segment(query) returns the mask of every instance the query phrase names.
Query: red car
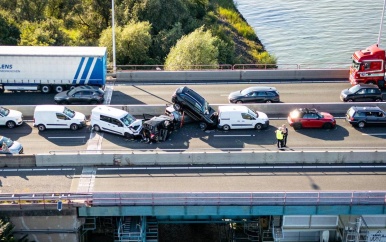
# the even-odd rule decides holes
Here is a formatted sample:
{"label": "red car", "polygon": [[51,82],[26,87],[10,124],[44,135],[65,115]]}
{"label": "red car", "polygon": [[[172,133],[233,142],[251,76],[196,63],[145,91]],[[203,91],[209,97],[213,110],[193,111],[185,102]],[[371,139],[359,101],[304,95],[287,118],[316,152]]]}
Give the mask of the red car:
{"label": "red car", "polygon": [[329,113],[324,112],[320,112],[315,109],[301,108],[291,111],[287,119],[290,126],[291,126],[295,129],[308,128],[322,128],[331,129],[335,127],[336,125],[336,121],[334,117]]}

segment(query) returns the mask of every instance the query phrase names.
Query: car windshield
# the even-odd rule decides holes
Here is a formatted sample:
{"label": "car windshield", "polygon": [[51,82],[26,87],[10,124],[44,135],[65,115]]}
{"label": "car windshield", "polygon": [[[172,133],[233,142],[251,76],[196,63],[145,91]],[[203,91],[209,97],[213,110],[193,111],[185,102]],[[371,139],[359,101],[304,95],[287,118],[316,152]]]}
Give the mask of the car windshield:
{"label": "car windshield", "polygon": [[352,108],[351,108],[347,111],[347,115],[350,117],[354,117],[353,116],[355,112],[356,111]]}
{"label": "car windshield", "polygon": [[240,91],[240,92],[242,95],[246,95],[250,93],[251,92],[251,88],[247,88],[245,89]]}
{"label": "car windshield", "polygon": [[79,89],[75,88],[67,92],[67,95],[70,96],[74,95],[78,90]]}
{"label": "car windshield", "polygon": [[10,112],[9,109],[3,108],[5,107],[0,107],[0,114],[4,116],[7,116],[9,113]]}
{"label": "car windshield", "polygon": [[358,85],[355,86],[351,87],[349,90],[350,93],[355,93],[362,88]]}
{"label": "car windshield", "polygon": [[121,118],[120,120],[127,126],[128,126],[134,122],[136,120],[132,115],[128,114],[127,115]]}
{"label": "car windshield", "polygon": [[2,137],[0,140],[0,144],[2,147],[4,143],[8,146],[6,147],[11,147],[13,145],[13,141],[10,139],[6,137]]}
{"label": "car windshield", "polygon": [[354,60],[353,59],[352,66],[350,66],[354,69],[359,70],[360,66],[360,63],[359,63]]}
{"label": "car windshield", "polygon": [[63,113],[67,116],[71,118],[73,118],[75,116],[75,112],[65,107]]}
{"label": "car windshield", "polygon": [[258,118],[258,113],[253,111],[249,109],[248,108],[248,113],[252,116],[256,118]]}

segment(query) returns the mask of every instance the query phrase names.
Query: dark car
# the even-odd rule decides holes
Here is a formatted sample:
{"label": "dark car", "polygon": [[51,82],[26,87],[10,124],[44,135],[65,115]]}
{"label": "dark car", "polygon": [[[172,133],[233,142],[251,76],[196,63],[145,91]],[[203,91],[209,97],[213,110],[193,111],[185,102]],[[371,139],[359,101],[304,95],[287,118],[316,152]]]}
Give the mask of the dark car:
{"label": "dark car", "polygon": [[378,86],[371,84],[358,84],[350,88],[342,90],[341,94],[340,95],[340,99],[345,102],[379,102],[383,101],[382,93]]}
{"label": "dark car", "polygon": [[78,86],[71,90],[67,91],[61,92],[55,95],[54,99],[57,104],[68,104],[77,103],[96,104],[100,104],[104,102],[104,92],[101,88],[97,87],[89,86]]}
{"label": "dark car", "polygon": [[325,112],[319,112],[318,110],[314,109],[303,108],[299,108],[294,110],[289,114],[289,115],[287,119],[288,122],[290,126],[291,126],[295,129],[308,128],[323,128],[330,129],[335,127],[336,125],[336,121],[334,117],[330,114]]}
{"label": "dark car", "polygon": [[358,107],[354,106],[349,108],[346,114],[346,121],[350,123],[350,124],[354,126],[358,126],[359,128],[363,128],[368,125],[379,125],[386,124],[386,113],[381,108],[377,107]]}
{"label": "dark car", "polygon": [[[144,121],[142,127],[142,137],[144,141],[149,142],[147,143],[154,142],[165,141],[170,135],[178,126],[180,120],[179,116],[176,120],[176,117],[172,115],[159,115],[161,116],[153,117]],[[145,114],[144,117],[145,119]]]}
{"label": "dark car", "polygon": [[228,101],[231,103],[265,103],[280,102],[280,97],[279,93],[276,88],[272,87],[251,87],[238,91],[230,93],[228,97]]}
{"label": "dark car", "polygon": [[184,112],[188,115],[194,120],[200,122],[200,127],[203,131],[208,127],[216,127],[218,120],[218,116],[217,112],[213,109],[205,99],[197,93],[191,89],[185,86],[183,87],[177,88],[175,92],[172,96],[173,107],[177,111]]}

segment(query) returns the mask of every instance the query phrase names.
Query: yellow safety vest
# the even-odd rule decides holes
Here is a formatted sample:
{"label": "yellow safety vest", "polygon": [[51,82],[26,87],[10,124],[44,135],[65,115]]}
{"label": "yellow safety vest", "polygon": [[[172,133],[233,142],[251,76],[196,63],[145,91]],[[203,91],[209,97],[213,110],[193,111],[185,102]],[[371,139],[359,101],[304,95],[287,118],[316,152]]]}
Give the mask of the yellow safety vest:
{"label": "yellow safety vest", "polygon": [[276,137],[278,140],[282,140],[283,139],[283,135],[282,131],[278,130],[276,130]]}

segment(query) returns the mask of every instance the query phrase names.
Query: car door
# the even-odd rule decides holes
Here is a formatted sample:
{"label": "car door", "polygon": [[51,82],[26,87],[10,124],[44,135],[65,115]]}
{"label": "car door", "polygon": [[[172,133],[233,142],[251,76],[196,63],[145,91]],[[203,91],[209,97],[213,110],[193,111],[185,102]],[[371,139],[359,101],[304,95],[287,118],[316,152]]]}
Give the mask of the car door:
{"label": "car door", "polygon": [[82,102],[83,94],[84,91],[77,91],[77,92],[73,94],[70,98],[71,99],[70,102],[73,103],[80,103]]}
{"label": "car door", "polygon": [[71,123],[71,119],[62,113],[56,113],[56,119],[57,117],[56,123],[52,125],[48,124],[46,125],[49,127],[54,128],[58,128],[63,129],[70,128]]}
{"label": "car door", "polygon": [[1,112],[0,115],[0,125],[5,125],[6,120],[6,116],[4,116]]}
{"label": "car door", "polygon": [[110,129],[115,133],[122,135],[124,135],[124,130],[122,122],[120,120],[113,118],[111,118]]}
{"label": "car door", "polygon": [[244,96],[242,101],[245,103],[255,102],[255,101],[257,97],[257,92],[252,91],[252,92],[249,93]]}
{"label": "car door", "polygon": [[299,119],[302,124],[302,127],[309,128],[313,127],[314,124],[313,123],[314,117],[312,113],[305,113],[302,118]]}
{"label": "car door", "polygon": [[241,113],[241,123],[240,128],[243,129],[253,128],[254,127],[254,123],[255,119],[253,116],[248,113]]}
{"label": "car door", "polygon": [[367,97],[366,98],[367,93],[367,89],[365,88],[363,88],[359,90],[354,94],[353,100],[354,98],[354,101],[363,102],[365,102]]}
{"label": "car door", "polygon": [[376,111],[372,112],[367,112],[367,123],[370,124],[377,124],[377,125],[386,123],[386,117],[384,112],[379,111]]}

